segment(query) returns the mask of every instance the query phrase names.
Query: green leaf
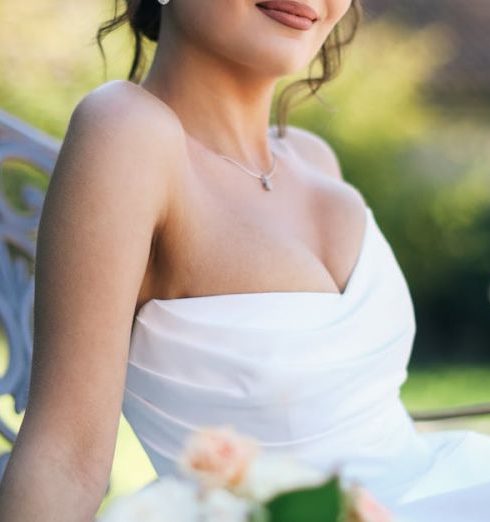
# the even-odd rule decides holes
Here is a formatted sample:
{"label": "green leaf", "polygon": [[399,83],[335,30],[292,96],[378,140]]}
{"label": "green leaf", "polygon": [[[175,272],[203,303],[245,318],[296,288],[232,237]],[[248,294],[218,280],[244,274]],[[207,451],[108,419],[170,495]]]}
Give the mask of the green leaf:
{"label": "green leaf", "polygon": [[341,514],[343,493],[338,475],[335,475],[319,485],[305,487],[280,493],[268,501],[265,505],[269,512],[270,516],[270,522],[339,522],[339,518]]}

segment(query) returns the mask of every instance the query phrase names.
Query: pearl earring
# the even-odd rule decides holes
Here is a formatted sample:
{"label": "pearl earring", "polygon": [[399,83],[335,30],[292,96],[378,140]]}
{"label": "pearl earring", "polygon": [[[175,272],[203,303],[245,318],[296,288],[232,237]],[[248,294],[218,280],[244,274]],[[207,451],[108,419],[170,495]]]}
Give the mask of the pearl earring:
{"label": "pearl earring", "polygon": [[159,3],[163,5],[167,4],[169,1],[170,0],[158,0]]}

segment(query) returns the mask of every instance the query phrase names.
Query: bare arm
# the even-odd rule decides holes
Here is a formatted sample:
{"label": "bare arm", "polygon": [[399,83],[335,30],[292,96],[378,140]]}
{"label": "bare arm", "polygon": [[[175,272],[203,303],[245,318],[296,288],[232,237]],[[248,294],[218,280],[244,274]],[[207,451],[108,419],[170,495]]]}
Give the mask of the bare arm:
{"label": "bare arm", "polygon": [[139,291],[148,261],[153,234],[165,215],[168,205],[171,178],[175,173],[181,138],[175,122],[161,107],[159,117],[155,118],[155,108],[135,97],[127,83],[116,81],[100,87],[86,96],[75,109],[47,192],[39,229],[36,257],[34,319],[34,348],[29,400],[21,428],[0,487],[0,520],[11,522],[85,522],[93,520],[106,491],[111,469],[121,408],[132,320]]}

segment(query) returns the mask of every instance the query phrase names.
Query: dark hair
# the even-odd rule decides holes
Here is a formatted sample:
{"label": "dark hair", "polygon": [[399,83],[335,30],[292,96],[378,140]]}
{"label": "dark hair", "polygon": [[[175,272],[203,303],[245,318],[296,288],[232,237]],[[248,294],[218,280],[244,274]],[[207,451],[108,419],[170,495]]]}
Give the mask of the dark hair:
{"label": "dark hair", "polygon": [[[298,92],[307,87],[310,91],[302,98],[297,103],[317,93],[321,86],[335,77],[340,71],[342,56],[342,48],[353,40],[362,17],[361,0],[352,0],[348,10],[341,20],[333,29],[313,61],[309,64],[309,74],[308,78],[297,80],[290,84],[282,91],[277,100],[277,122],[279,135],[283,136],[291,99]],[[103,38],[122,25],[128,22],[134,37],[134,48],[133,59],[128,76],[129,81],[140,82],[146,63],[146,57],[143,51],[144,38],[156,42],[158,38],[162,5],[155,0],[125,0],[126,10],[118,15],[121,0],[114,0],[114,13],[112,18],[102,23],[96,32],[96,39],[106,67],[106,59],[102,44]],[[312,69],[318,60],[322,68],[321,76],[311,77]]]}

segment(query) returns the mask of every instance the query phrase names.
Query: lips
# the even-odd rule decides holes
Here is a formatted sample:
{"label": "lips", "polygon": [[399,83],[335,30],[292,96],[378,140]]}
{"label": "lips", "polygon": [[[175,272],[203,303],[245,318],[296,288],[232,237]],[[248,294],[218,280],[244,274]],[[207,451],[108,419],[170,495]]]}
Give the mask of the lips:
{"label": "lips", "polygon": [[299,2],[294,1],[290,0],[267,0],[265,1],[259,2],[255,5],[262,7],[261,8],[274,10],[279,11],[297,16],[306,18],[312,21],[317,20],[318,16],[315,10],[308,6]]}

